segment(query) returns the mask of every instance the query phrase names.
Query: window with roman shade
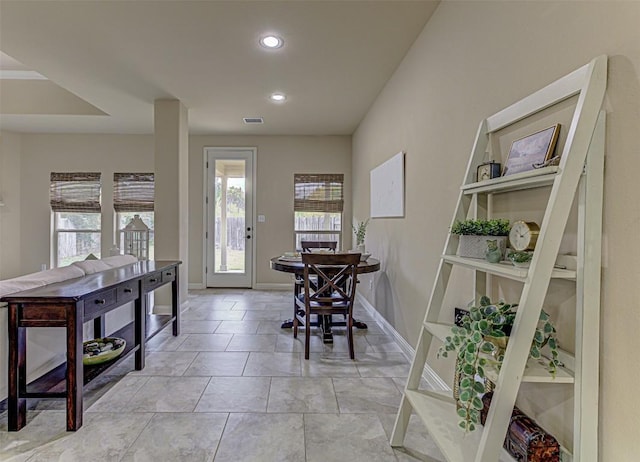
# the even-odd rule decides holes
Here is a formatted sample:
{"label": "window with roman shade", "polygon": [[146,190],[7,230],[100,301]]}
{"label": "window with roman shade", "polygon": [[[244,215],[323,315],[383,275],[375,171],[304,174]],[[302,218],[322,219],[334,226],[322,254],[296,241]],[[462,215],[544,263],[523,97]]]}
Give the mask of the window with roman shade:
{"label": "window with roman shade", "polygon": [[74,261],[82,260],[86,258],[99,258],[101,254],[101,174],[97,172],[51,172],[50,177],[50,205],[54,215],[53,226],[54,248],[54,255],[53,266],[65,266]]}
{"label": "window with roman shade", "polygon": [[315,212],[342,213],[344,204],[343,195],[344,174],[294,174],[294,210],[300,212]]}
{"label": "window with roman shade", "polygon": [[148,257],[152,260],[155,255],[154,231],[155,225],[154,205],[155,199],[155,183],[154,173],[141,173],[125,172],[123,173],[114,173],[114,194],[113,201],[116,214],[116,233],[114,241],[120,252],[125,252],[123,230],[132,220],[137,215],[149,229]]}
{"label": "window with roman shade", "polygon": [[155,190],[153,173],[114,173],[114,198],[113,196],[114,210],[117,212],[125,212],[132,211],[139,212],[154,211],[154,198]]}
{"label": "window with roman shade", "polygon": [[55,172],[50,173],[50,203],[51,207],[54,212],[90,212],[99,213],[101,210],[101,173],[97,172],[67,172],[63,173]]}
{"label": "window with roman shade", "polygon": [[303,174],[294,174],[294,219],[295,249],[301,249],[301,240],[314,241],[337,241],[337,249],[341,249],[342,223],[342,214],[344,206],[343,192],[344,188],[344,174],[311,174],[305,173]]}

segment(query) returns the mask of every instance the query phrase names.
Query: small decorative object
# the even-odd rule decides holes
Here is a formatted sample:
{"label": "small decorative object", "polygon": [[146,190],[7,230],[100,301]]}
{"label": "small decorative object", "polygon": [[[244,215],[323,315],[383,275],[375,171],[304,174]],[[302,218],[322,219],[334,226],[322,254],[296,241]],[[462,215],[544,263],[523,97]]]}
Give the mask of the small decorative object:
{"label": "small decorative object", "polygon": [[497,263],[501,261],[502,257],[502,252],[499,247],[496,239],[492,240],[486,240],[487,246],[485,253],[485,259],[491,263]]}
{"label": "small decorative object", "polygon": [[483,181],[495,178],[500,177],[501,173],[501,164],[494,161],[490,161],[485,163],[481,164],[477,167],[477,181]]}
{"label": "small decorative object", "polygon": [[538,237],[541,228],[534,222],[528,222],[520,220],[513,223],[513,224],[509,233],[509,238],[510,246],[516,251],[534,250]]}
{"label": "small decorative object", "polygon": [[124,339],[115,337],[105,337],[83,342],[83,365],[94,365],[106,362],[116,358],[123,352],[127,342]]}
{"label": "small decorative object", "polygon": [[557,140],[561,124],[557,124],[520,139],[513,141],[509,153],[503,172],[503,176],[511,175],[516,173],[528,171],[543,166],[553,155]]}
{"label": "small decorative object", "polygon": [[[516,460],[524,462],[560,462],[560,446],[557,439],[540,427],[536,422],[521,411],[518,407],[514,407],[510,420],[503,446]],[[483,408],[481,412],[481,424],[485,424],[494,392],[488,392],[482,398]]]}
{"label": "small decorative object", "polygon": [[365,246],[364,242],[365,240],[366,230],[369,220],[368,218],[367,220],[363,221],[352,227],[355,234],[356,240],[356,248],[360,253],[365,254]]}
{"label": "small decorative object", "polygon": [[506,242],[510,227],[509,220],[503,219],[477,220],[470,219],[462,221],[456,221],[450,230],[452,234],[460,235],[459,242],[458,255],[463,257],[484,259],[487,246],[487,240],[486,236],[490,236],[496,240],[499,248],[503,255],[506,253]]}
{"label": "small decorative object", "polygon": [[[504,358],[504,350],[495,344],[501,342],[506,346],[505,338],[510,334],[516,315],[516,304],[492,303],[488,297],[483,296],[480,301],[480,305],[470,307],[468,315],[462,317],[462,326],[452,326],[451,335],[447,337],[438,352],[438,356],[447,357],[449,352],[456,351],[456,374],[459,394],[456,398],[460,426],[465,432],[473,431],[480,422],[480,411],[483,407],[479,394],[485,393],[487,388],[486,368],[494,367],[499,370]],[[547,362],[547,369],[553,377],[559,364],[555,329],[546,312],[541,310],[538,324],[530,347],[529,358],[541,359],[541,348],[548,344],[552,357]]]}
{"label": "small decorative object", "polygon": [[124,244],[125,254],[135,255],[140,260],[148,260],[149,254],[149,228],[142,220],[138,214],[135,214],[132,220],[122,229],[124,236]]}
{"label": "small decorative object", "polygon": [[513,251],[508,254],[507,258],[511,261],[514,266],[524,268],[529,267],[529,265],[533,255],[531,252],[521,251]]}

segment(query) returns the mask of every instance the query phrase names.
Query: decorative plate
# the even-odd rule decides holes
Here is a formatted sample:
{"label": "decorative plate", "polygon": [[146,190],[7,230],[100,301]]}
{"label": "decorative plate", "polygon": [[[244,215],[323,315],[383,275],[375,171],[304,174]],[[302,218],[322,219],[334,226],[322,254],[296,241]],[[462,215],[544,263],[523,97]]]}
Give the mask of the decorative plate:
{"label": "decorative plate", "polygon": [[83,342],[83,365],[94,365],[106,362],[116,358],[125,350],[126,342],[124,339],[115,337],[105,337]]}

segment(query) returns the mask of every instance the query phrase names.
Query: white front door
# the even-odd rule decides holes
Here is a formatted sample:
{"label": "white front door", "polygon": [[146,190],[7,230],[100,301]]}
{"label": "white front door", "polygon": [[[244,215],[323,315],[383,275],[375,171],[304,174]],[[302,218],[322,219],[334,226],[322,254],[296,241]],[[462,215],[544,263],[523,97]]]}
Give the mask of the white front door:
{"label": "white front door", "polygon": [[206,262],[206,287],[252,287],[254,241],[253,178],[256,148],[205,148],[207,176],[206,202],[207,206],[207,230],[205,234]]}

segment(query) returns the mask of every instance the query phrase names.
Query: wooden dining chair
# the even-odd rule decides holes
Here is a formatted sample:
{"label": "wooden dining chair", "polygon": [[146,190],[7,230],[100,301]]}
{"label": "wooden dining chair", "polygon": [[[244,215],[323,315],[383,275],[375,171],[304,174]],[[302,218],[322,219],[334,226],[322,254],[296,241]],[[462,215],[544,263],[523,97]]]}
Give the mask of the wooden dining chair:
{"label": "wooden dining chair", "polygon": [[[310,318],[312,314],[330,316],[334,314],[343,314],[346,319],[346,330],[349,347],[350,358],[354,360],[353,323],[353,307],[355,295],[357,278],[357,269],[360,259],[361,253],[335,254],[302,253],[302,260],[304,266],[303,281],[304,291],[295,298],[296,314],[293,321],[294,338],[297,338],[298,326],[300,322],[304,322],[305,330],[305,359],[309,359],[310,339]],[[313,277],[317,278],[314,283]]]}
{"label": "wooden dining chair", "polygon": [[[323,241],[301,240],[301,244],[302,252],[311,252],[314,250],[325,250],[336,251],[337,247],[337,241]],[[296,276],[294,280],[294,297],[298,297],[302,290],[303,285],[303,281],[302,277]],[[294,316],[295,316],[297,309],[294,301]]]}

